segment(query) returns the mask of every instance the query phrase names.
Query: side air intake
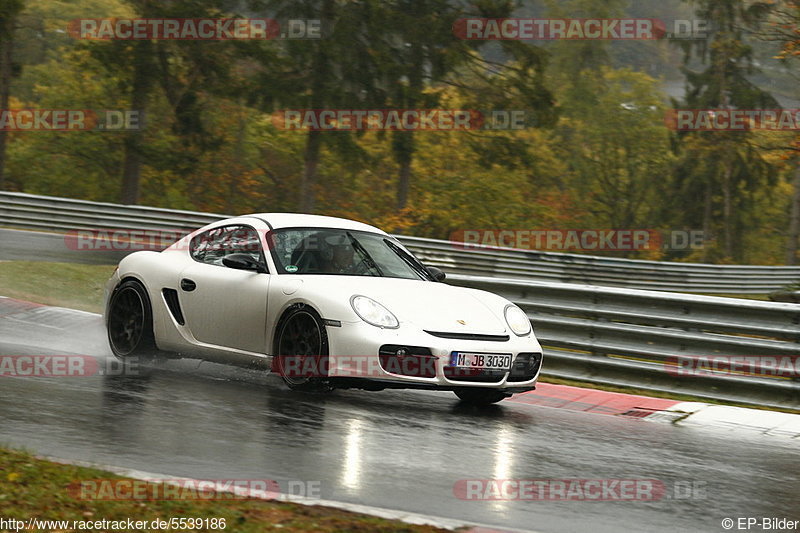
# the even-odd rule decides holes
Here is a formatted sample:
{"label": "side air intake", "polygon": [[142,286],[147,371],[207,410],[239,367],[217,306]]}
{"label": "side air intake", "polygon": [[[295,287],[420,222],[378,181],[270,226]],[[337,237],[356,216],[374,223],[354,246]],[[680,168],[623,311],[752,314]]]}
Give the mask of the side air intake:
{"label": "side air intake", "polygon": [[177,290],[168,288],[163,288],[162,293],[165,301],[170,312],[177,323],[182,326],[185,325],[185,320],[179,302]]}

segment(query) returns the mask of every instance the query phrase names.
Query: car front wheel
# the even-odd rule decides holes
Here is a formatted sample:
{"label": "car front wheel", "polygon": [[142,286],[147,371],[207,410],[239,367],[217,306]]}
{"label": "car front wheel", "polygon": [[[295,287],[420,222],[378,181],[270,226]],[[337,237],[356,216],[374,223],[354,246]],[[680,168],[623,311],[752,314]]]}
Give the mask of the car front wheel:
{"label": "car front wheel", "polygon": [[154,338],[152,322],[152,310],[147,293],[143,286],[138,282],[129,280],[118,286],[111,298],[108,311],[107,330],[109,344],[115,356],[121,359],[128,359],[134,357],[150,357],[155,355],[156,349]]}
{"label": "car front wheel", "polygon": [[332,390],[328,378],[328,342],[327,333],[318,314],[308,306],[300,306],[291,310],[282,320],[278,331],[276,351],[276,370],[291,390],[325,392]]}

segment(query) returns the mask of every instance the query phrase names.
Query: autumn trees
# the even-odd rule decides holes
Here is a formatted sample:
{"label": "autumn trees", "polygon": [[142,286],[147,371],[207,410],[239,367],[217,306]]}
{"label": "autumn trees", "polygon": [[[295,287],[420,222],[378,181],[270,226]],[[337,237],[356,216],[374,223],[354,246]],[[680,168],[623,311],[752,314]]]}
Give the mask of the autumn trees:
{"label": "autumn trees", "polygon": [[[796,102],[783,79],[797,73],[797,2],[726,0],[613,2],[582,0],[528,2],[521,7],[507,0],[364,0],[345,2],[338,0],[89,0],[60,4],[40,0],[2,2],[0,18],[0,100],[2,109],[24,107],[141,110],[144,129],[124,132],[0,132],[0,185],[13,190],[229,213],[252,211],[305,211],[345,216],[380,224],[390,230],[439,238],[464,228],[560,229],[613,228],[704,230],[706,245],[693,253],[660,250],[624,255],[657,259],[773,263],[796,261],[800,224],[800,175],[796,165],[797,132],[671,131],[663,119],[669,108],[775,108]],[[651,9],[686,17],[688,5],[696,17],[711,20],[709,35],[671,44],[665,41],[468,41],[455,36],[452,23],[462,17],[600,17],[646,16]],[[71,20],[84,17],[261,18],[320,20],[320,38],[201,41],[161,40],[78,40],[65,31]],[[449,131],[290,131],[277,126],[272,113],[290,109],[415,109],[523,110],[525,129]],[[686,91],[670,102],[657,75],[679,72],[685,73]]]}

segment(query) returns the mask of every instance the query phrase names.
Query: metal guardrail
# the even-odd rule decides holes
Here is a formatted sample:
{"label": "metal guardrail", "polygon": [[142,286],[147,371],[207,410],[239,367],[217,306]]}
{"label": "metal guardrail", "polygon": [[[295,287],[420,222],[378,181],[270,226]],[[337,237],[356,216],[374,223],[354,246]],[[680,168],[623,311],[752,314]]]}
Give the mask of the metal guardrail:
{"label": "metal guardrail", "polygon": [[592,284],[654,290],[716,294],[767,294],[800,280],[800,267],[773,266],[723,265],[650,261],[537,251],[483,247],[466,249],[463,244],[415,237],[400,237],[404,244],[421,259],[448,272],[470,275],[487,275],[506,278],[548,280],[569,283]]}
{"label": "metal guardrail", "polygon": [[[451,242],[400,236],[401,240],[421,259],[446,271],[449,283],[488,290],[500,294],[521,306],[527,312],[546,351],[544,373],[551,376],[635,387],[648,390],[683,392],[703,397],[767,405],[800,408],[800,380],[771,378],[725,373],[708,376],[679,376],[669,366],[675,356],[787,356],[800,358],[800,305],[662,292],[669,287],[714,292],[762,292],[800,278],[800,268],[699,265],[630,260],[500,249],[462,250]],[[226,216],[213,214],[91,202],[0,191],[0,225],[32,229],[66,231],[80,229],[191,230]],[[608,285],[621,283],[627,288],[587,285],[586,281]],[[659,290],[640,290],[641,286]],[[583,284],[561,282],[565,279]]]}
{"label": "metal guardrail", "polygon": [[[460,275],[448,275],[451,284],[487,290],[502,295],[525,310],[546,353],[544,372],[550,376],[659,391],[680,392],[715,399],[785,407],[800,408],[800,318],[800,306],[793,304],[605,287]],[[772,356],[794,364],[793,379],[762,377],[733,372],[706,373],[682,372],[675,365],[680,358],[733,358],[754,356],[762,359]]]}
{"label": "metal guardrail", "polygon": [[19,228],[54,231],[128,229],[129,230],[167,230],[188,232],[227,216],[197,212],[140,206],[132,206],[55,197],[0,191],[0,225]]}
{"label": "metal guardrail", "polygon": [[[800,267],[772,266],[723,265],[647,261],[574,254],[482,247],[478,249],[466,249],[461,245],[448,241],[405,236],[397,237],[421,259],[450,273],[625,287],[638,289],[716,294],[767,294],[800,280]],[[119,228],[141,230],[166,229],[188,231],[229,215],[112,204],[0,191],[0,225],[33,229],[64,231],[79,229],[106,229]]]}

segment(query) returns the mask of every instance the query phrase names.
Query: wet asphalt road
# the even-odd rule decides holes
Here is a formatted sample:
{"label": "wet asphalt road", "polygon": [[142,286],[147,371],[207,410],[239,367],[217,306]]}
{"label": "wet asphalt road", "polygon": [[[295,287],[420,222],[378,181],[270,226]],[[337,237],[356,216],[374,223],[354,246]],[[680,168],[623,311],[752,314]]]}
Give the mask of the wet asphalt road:
{"label": "wet asphalt road", "polygon": [[64,234],[43,232],[24,231],[0,228],[0,261],[7,260],[46,261],[92,264],[115,264],[130,252],[128,251],[120,251],[107,249],[85,250],[77,250],[73,241],[66,238]]}
{"label": "wet asphalt road", "polygon": [[[507,401],[488,409],[464,408],[451,393],[411,391],[339,391],[329,396],[288,392],[278,378],[259,372],[188,360],[166,362],[136,378],[112,376],[31,379],[0,377],[0,442],[30,449],[42,454],[177,476],[211,479],[276,479],[284,489],[290,481],[319,481],[323,498],[522,529],[552,532],[685,531],[724,531],[720,521],[726,517],[772,517],[800,519],[797,498],[800,493],[800,441],[698,428],[535,406]],[[39,354],[86,354],[106,363],[109,353],[99,316],[44,307],[26,308],[0,298],[0,355]],[[512,479],[660,479],[669,493],[658,502],[619,502],[463,501],[454,496],[453,485],[461,479]],[[693,485],[699,490],[692,496],[686,488]]]}

